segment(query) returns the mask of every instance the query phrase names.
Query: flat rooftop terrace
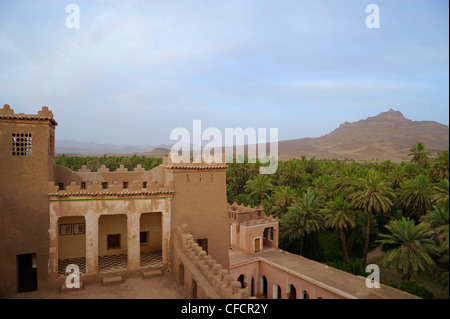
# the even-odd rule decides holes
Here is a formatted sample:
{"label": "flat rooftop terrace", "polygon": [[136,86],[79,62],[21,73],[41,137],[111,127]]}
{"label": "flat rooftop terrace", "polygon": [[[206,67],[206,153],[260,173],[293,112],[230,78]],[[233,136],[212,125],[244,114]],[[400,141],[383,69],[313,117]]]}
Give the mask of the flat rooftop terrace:
{"label": "flat rooftop terrace", "polygon": [[240,251],[235,249],[230,250],[230,268],[253,262],[265,262],[280,270],[294,275],[319,285],[323,287],[327,286],[342,292],[349,297],[360,299],[420,299],[419,297],[391,287],[386,285],[380,284],[380,288],[367,288],[365,284],[366,278],[354,275],[346,272],[306,258],[302,256],[294,254],[279,249],[271,248],[255,254],[247,255]]}

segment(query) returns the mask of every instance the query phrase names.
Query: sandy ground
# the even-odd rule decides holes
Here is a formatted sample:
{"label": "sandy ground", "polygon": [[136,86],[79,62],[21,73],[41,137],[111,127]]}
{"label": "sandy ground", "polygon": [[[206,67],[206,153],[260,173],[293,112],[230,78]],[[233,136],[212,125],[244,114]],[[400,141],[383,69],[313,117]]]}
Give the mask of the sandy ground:
{"label": "sandy ground", "polygon": [[104,286],[100,283],[93,283],[85,284],[83,288],[75,291],[60,292],[59,290],[40,291],[36,291],[24,293],[19,293],[9,298],[14,299],[181,299],[183,298],[174,280],[168,275],[147,279],[136,277],[123,278],[123,283],[110,286]]}
{"label": "sandy ground", "polygon": [[368,252],[367,256],[367,260],[370,260],[375,259],[383,255],[385,253],[382,250],[382,245],[380,245],[376,247],[375,248]]}

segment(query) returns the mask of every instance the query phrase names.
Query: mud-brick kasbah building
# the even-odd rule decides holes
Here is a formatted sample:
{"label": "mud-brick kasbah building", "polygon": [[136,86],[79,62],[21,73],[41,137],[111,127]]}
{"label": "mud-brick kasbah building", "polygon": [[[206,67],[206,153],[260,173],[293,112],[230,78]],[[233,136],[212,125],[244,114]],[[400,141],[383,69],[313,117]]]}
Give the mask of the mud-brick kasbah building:
{"label": "mud-brick kasbah building", "polygon": [[261,207],[254,208],[228,204],[226,196],[226,164],[173,164],[168,156],[164,156],[162,165],[147,171],[139,166],[132,171],[122,167],[113,173],[103,166],[94,173],[84,167],[76,172],[55,164],[55,130],[57,123],[47,106],[32,115],[14,112],[7,104],[0,109],[0,297],[6,297],[33,290],[66,289],[66,266],[73,263],[79,267],[81,284],[80,289],[92,282],[104,284],[125,280],[130,276],[142,276],[142,280],[154,276],[167,276],[175,281],[185,298],[262,298],[301,299],[416,298],[411,295],[384,285],[379,288],[366,288],[365,279],[278,249],[279,222]]}

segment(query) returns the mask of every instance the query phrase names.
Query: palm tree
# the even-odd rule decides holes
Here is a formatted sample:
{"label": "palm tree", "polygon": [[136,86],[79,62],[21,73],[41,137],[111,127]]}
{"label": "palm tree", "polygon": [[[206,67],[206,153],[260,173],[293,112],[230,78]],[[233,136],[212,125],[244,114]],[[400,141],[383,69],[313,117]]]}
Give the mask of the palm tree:
{"label": "palm tree", "polygon": [[86,167],[92,171],[90,172],[96,172],[101,165],[99,159],[97,158],[92,160],[91,160],[87,162]]}
{"label": "palm tree", "polygon": [[401,183],[402,183],[405,177],[405,173],[401,166],[397,165],[393,167],[389,174],[389,178],[391,181],[391,185],[392,189],[397,189],[401,187]]}
{"label": "palm tree", "polygon": [[432,197],[432,202],[435,203],[440,203],[444,201],[448,201],[449,199],[449,179],[444,179],[446,180],[442,180],[434,187],[435,193]]}
{"label": "palm tree", "polygon": [[411,161],[416,163],[419,166],[423,166],[428,160],[429,154],[430,156],[430,151],[424,147],[426,147],[427,146],[423,143],[419,142],[418,143],[414,145],[409,149],[410,154],[409,152],[408,156],[412,156],[412,157]]}
{"label": "palm tree", "polygon": [[332,176],[327,174],[328,175],[319,175],[321,176],[315,178],[312,183],[315,188],[319,190],[326,199],[331,199],[335,189],[334,188],[334,181]]}
{"label": "palm tree", "polygon": [[292,188],[288,186],[276,186],[273,194],[271,197],[274,201],[275,208],[274,209],[274,215],[281,217],[287,212],[289,207],[292,203],[294,199],[295,194]]}
{"label": "palm tree", "polygon": [[326,208],[321,211],[325,214],[324,218],[326,227],[335,229],[339,231],[344,257],[345,265],[348,270],[348,254],[345,235],[344,230],[348,227],[355,227],[355,215],[351,209],[351,205],[347,202],[344,199],[341,195],[336,195],[333,200],[330,200],[327,204]]}
{"label": "palm tree", "polygon": [[440,204],[435,205],[432,210],[428,211],[427,214],[422,216],[421,219],[422,223],[426,224],[434,233],[434,237],[440,242],[442,251],[448,254],[449,244],[449,200],[444,201]]}
{"label": "palm tree", "polygon": [[431,165],[431,169],[432,175],[441,179],[449,179],[449,150],[444,150],[442,151],[436,155],[436,157],[432,159]]}
{"label": "palm tree", "polygon": [[308,190],[300,200],[294,202],[285,215],[281,220],[281,226],[283,233],[287,236],[289,240],[299,240],[299,253],[302,254],[303,250],[303,245],[305,236],[313,232],[318,231],[324,228],[324,223],[323,216],[320,211],[318,200],[319,194],[316,192]]}
{"label": "palm tree", "polygon": [[257,201],[258,205],[260,205],[263,198],[269,198],[269,194],[268,194],[273,188],[273,186],[270,180],[267,176],[268,175],[258,175],[252,179],[247,181],[246,184],[245,189],[249,192],[248,197],[251,198],[251,197],[256,195],[257,197]]}
{"label": "palm tree", "polygon": [[410,179],[416,176],[418,172],[418,167],[415,165],[411,163],[407,163],[402,166],[406,178]]}
{"label": "palm tree", "polygon": [[390,160],[386,160],[382,162],[380,166],[381,171],[382,171],[387,174],[394,168],[394,164]]}
{"label": "palm tree", "polygon": [[364,177],[358,178],[354,183],[353,190],[355,191],[350,195],[351,203],[355,208],[360,209],[368,213],[366,236],[364,247],[362,263],[366,264],[368,250],[370,235],[370,231],[372,216],[373,212],[380,212],[387,213],[392,206],[391,198],[393,198],[394,194],[388,183],[381,174],[371,168]]}
{"label": "palm tree", "polygon": [[394,248],[388,251],[383,258],[383,263],[394,268],[398,271],[402,273],[402,279],[407,280],[421,270],[425,270],[435,263],[430,254],[439,256],[440,252],[433,239],[429,238],[433,235],[433,231],[427,229],[427,225],[422,223],[415,226],[415,221],[404,217],[400,220],[392,220],[385,227],[391,233],[378,235],[383,238],[377,241],[383,244],[389,244],[394,245]]}
{"label": "palm tree", "polygon": [[335,189],[347,199],[352,192],[352,184],[355,179],[361,177],[361,171],[359,167],[354,163],[350,163],[343,166],[343,168],[339,171],[338,176],[332,188]]}
{"label": "palm tree", "polygon": [[316,213],[320,210],[320,206],[322,198],[320,192],[317,190],[312,188],[308,188],[301,198],[297,203],[297,205],[299,205],[306,211],[312,214]]}
{"label": "palm tree", "polygon": [[298,187],[300,182],[302,179],[302,168],[299,161],[295,159],[294,159],[287,161],[283,167],[282,172],[282,180],[285,185],[293,187]]}
{"label": "palm tree", "polygon": [[399,200],[405,208],[406,208],[412,213],[419,217],[426,213],[432,206],[431,201],[433,190],[430,183],[428,178],[424,175],[419,175],[415,178],[407,181],[402,184],[402,188]]}

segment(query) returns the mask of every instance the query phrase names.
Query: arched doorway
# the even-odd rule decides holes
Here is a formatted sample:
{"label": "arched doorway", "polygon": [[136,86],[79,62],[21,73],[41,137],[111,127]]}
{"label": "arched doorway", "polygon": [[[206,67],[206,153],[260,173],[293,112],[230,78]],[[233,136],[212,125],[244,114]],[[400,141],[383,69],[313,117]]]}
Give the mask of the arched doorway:
{"label": "arched doorway", "polygon": [[274,284],[273,287],[273,298],[271,299],[281,299],[282,295],[281,297],[281,288],[278,284]]}
{"label": "arched doorway", "polygon": [[296,289],[294,285],[292,284],[291,283],[288,287],[288,299],[294,299],[298,298],[296,296]]}
{"label": "arched doorway", "polygon": [[254,296],[255,294],[255,279],[253,276],[251,279],[251,283],[250,296]]}
{"label": "arched doorway", "polygon": [[263,298],[267,298],[267,278],[263,275],[261,278],[261,290],[262,296]]}
{"label": "arched doorway", "polygon": [[242,274],[238,277],[237,282],[238,280],[241,284],[241,288],[245,288],[247,287],[246,276],[243,274]]}
{"label": "arched doorway", "polygon": [[309,293],[308,295],[307,291],[303,290],[302,294],[302,298],[300,299],[309,299]]}

